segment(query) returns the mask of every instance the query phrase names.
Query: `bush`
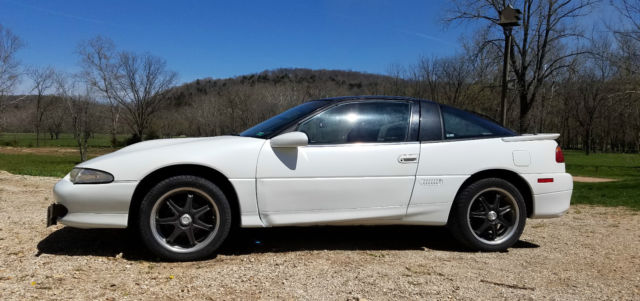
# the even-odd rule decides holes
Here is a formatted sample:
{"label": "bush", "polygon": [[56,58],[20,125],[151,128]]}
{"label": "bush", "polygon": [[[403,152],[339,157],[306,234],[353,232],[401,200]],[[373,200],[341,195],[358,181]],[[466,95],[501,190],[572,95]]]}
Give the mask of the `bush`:
{"label": "bush", "polygon": [[125,140],[125,145],[129,145],[137,143],[143,140],[136,134],[134,134]]}
{"label": "bush", "polygon": [[152,140],[161,138],[154,130],[150,130],[145,136],[145,140]]}

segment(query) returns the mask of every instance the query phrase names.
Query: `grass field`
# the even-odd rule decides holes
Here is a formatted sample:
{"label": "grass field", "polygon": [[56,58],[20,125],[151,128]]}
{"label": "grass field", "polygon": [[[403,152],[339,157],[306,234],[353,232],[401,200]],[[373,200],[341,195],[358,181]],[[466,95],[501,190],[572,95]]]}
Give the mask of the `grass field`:
{"label": "grass field", "polygon": [[577,204],[588,204],[610,206],[626,206],[640,211],[640,154],[619,154],[599,153],[586,156],[583,152],[565,151],[565,157],[567,164],[567,171],[575,176],[585,176],[617,179],[620,181],[600,183],[574,183],[574,191],[572,199],[572,203]]}
{"label": "grass field", "polygon": [[[0,133],[0,146],[27,147],[36,147],[36,135],[33,133]],[[40,147],[76,147],[77,145],[71,133],[64,133],[60,134],[59,139],[50,139],[49,133],[44,133],[40,135]],[[89,140],[89,147],[111,147],[110,139],[110,135],[106,134],[95,134],[94,137]],[[118,135],[117,138],[119,141],[123,141],[127,139],[128,135]]]}
{"label": "grass field", "polygon": [[[575,176],[585,176],[616,179],[619,181],[602,183],[574,183],[574,191],[572,199],[572,204],[588,204],[610,206],[624,206],[635,209],[640,211],[640,154],[592,154],[587,156],[577,151],[565,151],[567,171]],[[63,152],[49,152],[45,151],[21,153],[0,148],[0,170],[5,170],[15,174],[62,177],[72,169],[79,161],[79,155],[70,148]],[[99,147],[90,150],[90,158],[112,150],[103,148],[109,145],[107,135],[96,135],[96,139],[92,145]],[[17,134],[24,139],[18,142],[22,145],[28,145],[29,136],[25,134]],[[12,134],[5,134],[0,137],[4,137],[2,141]],[[26,150],[47,150],[47,148],[36,149],[36,148]],[[66,141],[72,141],[69,134]]]}
{"label": "grass field", "polygon": [[65,154],[46,155],[42,154],[10,154],[0,153],[0,170],[5,170],[11,173],[15,174],[62,177],[72,169],[75,165],[79,163],[79,155],[75,153]]}

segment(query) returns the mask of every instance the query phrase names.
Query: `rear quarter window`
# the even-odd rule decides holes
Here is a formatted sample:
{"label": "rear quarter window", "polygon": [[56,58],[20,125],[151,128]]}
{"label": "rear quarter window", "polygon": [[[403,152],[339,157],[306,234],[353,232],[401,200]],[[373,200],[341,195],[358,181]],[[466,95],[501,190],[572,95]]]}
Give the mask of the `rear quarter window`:
{"label": "rear quarter window", "polygon": [[489,120],[472,113],[447,106],[441,105],[441,109],[444,128],[444,139],[451,139],[479,138],[488,137],[497,137],[514,136],[516,133],[497,124]]}

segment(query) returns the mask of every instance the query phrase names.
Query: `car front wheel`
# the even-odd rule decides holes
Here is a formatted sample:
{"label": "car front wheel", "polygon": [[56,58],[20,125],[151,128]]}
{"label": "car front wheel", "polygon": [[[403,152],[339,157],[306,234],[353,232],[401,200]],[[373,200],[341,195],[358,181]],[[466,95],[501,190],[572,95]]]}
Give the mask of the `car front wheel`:
{"label": "car front wheel", "polygon": [[215,252],[225,239],[231,227],[231,210],[227,198],[220,188],[208,180],[193,176],[175,176],[162,181],[150,190],[142,201],[138,221],[139,230],[143,241],[148,248],[157,255],[165,259],[180,261],[195,260],[209,257]]}
{"label": "car front wheel", "polygon": [[516,187],[507,181],[497,178],[490,178],[477,181],[466,187],[459,194],[453,204],[450,227],[454,236],[462,243],[471,249],[483,251],[502,251],[507,249],[517,242],[524,229],[527,215],[523,197]]}

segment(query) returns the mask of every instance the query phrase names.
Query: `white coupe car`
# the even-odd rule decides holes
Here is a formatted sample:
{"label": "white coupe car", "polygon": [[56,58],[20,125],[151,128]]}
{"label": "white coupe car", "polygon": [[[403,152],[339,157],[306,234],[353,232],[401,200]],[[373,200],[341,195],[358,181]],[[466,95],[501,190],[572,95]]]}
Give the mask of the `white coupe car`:
{"label": "white coupe car", "polygon": [[527,218],[547,218],[561,216],[569,207],[573,184],[571,175],[566,173],[563,155],[555,140],[559,134],[519,135],[475,114],[430,101],[402,97],[368,96],[313,100],[290,109],[235,136],[152,140],[135,144],[80,164],[54,186],[55,202],[48,209],[48,225],[59,223],[78,228],[132,228],[138,231],[143,242],[153,253],[170,260],[194,260],[212,255],[225,239],[233,225],[244,227],[262,227],[304,225],[379,225],[383,224],[448,225],[453,235],[468,248],[486,251],[505,250],[519,240]]}

